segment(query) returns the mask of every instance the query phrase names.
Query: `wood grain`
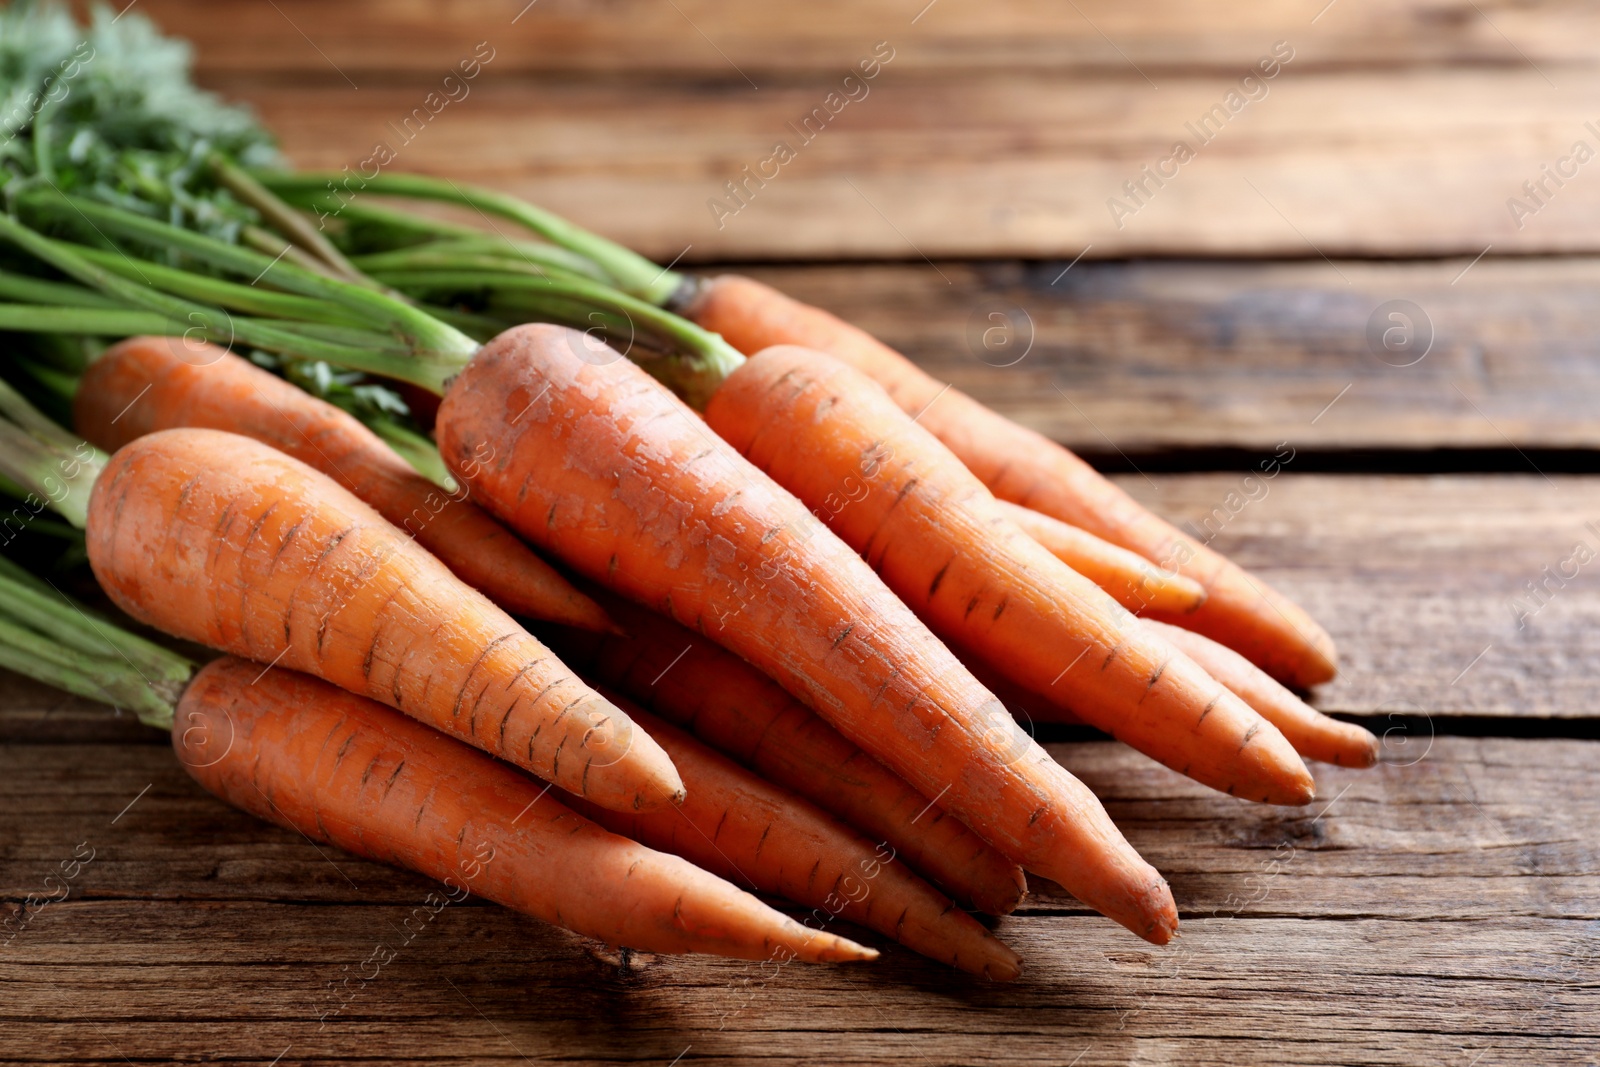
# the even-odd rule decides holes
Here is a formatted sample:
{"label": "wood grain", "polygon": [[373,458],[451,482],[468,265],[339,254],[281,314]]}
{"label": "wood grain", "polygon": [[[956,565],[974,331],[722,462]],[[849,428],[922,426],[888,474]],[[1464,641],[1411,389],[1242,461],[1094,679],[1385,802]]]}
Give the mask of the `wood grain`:
{"label": "wood grain", "polygon": [[755,76],[849,66],[863,45],[884,38],[903,44],[908,63],[924,68],[1078,68],[1122,72],[1248,66],[1273,39],[1302,40],[1310,62],[1331,66],[1454,64],[1522,66],[1595,63],[1599,24],[1592,6],[1569,0],[1516,3],[1457,0],[1340,0],[1336,7],[1285,0],[1246,5],[1168,0],[1131,5],[1099,0],[1063,4],[1042,0],[854,0],[827,0],[802,6],[733,4],[720,0],[538,0],[451,0],[447,2],[350,0],[334,5],[308,0],[239,5],[220,20],[203,0],[143,0],[139,8],[168,29],[194,38],[206,73],[329,73],[336,67],[354,77],[381,72],[444,69],[479,40],[490,40],[516,71],[582,73],[650,70],[705,77],[738,76],[735,67]]}
{"label": "wood grain", "polygon": [[[1212,545],[1288,593],[1328,627],[1341,649],[1341,674],[1315,694],[1314,702],[1325,709],[1376,718],[1380,733],[1391,714],[1441,718],[1462,713],[1514,717],[1591,718],[1600,700],[1586,635],[1600,625],[1600,535],[1585,524],[1600,519],[1600,480],[1567,476],[1294,476],[1293,465],[1273,480],[1234,474],[1117,479],[1125,488],[1161,514],[1214,538]],[[1587,566],[1572,560],[1580,541],[1595,555]],[[1527,592],[1530,581],[1546,590],[1536,598]]]}
{"label": "wood grain", "polygon": [[[399,127],[438,85],[438,78],[352,89],[343,82],[241,87],[303,167],[361,169],[380,141],[394,152],[392,167],[479,181],[520,194],[663,260],[733,258],[923,258],[974,256],[1113,257],[1148,253],[1257,256],[1424,255],[1592,251],[1600,247],[1600,183],[1579,169],[1534,217],[1513,219],[1506,202],[1581,139],[1600,145],[1587,102],[1600,95],[1600,72],[1570,71],[1559,94],[1533,70],[1317,73],[1288,67],[1206,144],[1186,127],[1223,100],[1237,75],[1164,76],[1159,91],[1139,76],[983,71],[955,78],[889,66],[858,102],[847,105],[807,142],[792,130],[836,88],[842,74],[764,86],[634,78],[518,80],[487,69],[465,98],[405,132]],[[1180,138],[1197,154],[1162,185],[1135,199],[1123,187],[1169,156]],[[713,201],[735,208],[724,183],[761,169],[780,139],[796,153],[785,166],[765,163],[766,184],[751,184],[736,215],[714,212]],[[1138,211],[1114,215],[1113,198]]]}
{"label": "wood grain", "polygon": [[[398,930],[429,888],[421,879],[339,856],[325,857],[296,835],[257,823],[201,795],[162,748],[151,745],[7,745],[0,794],[23,834],[8,837],[4,895],[16,900],[84,840],[97,850],[65,901],[50,905],[0,954],[8,995],[0,1006],[6,1062],[206,1058],[317,1063],[357,1056],[387,1060],[625,1062],[722,1057],[747,1062],[883,1063],[906,1058],[945,1063],[1194,1063],[1453,1063],[1463,1050],[1493,1063],[1589,1062],[1595,1056],[1593,963],[1600,950],[1593,823],[1600,795],[1582,776],[1596,743],[1439,739],[1423,761],[1364,772],[1324,770],[1322,810],[1288,813],[1220,798],[1110,743],[1053,748],[1100,790],[1135,844],[1168,869],[1187,917],[1184,938],[1173,951],[1152,950],[1049,892],[998,929],[1029,958],[1030,972],[1013,987],[965,982],[892,947],[875,967],[787,968],[768,976],[742,963],[661,957],[629,959],[522,917],[474,902],[445,909],[407,941]],[[327,983],[344,981],[380,943],[396,952],[340,1014],[323,1019]]]}
{"label": "wood grain", "polygon": [[1167,450],[1241,448],[1269,455],[1286,440],[1299,450],[1470,448],[1485,450],[1590,449],[1600,446],[1600,370],[1593,338],[1600,336],[1600,260],[1498,258],[1491,255],[1473,265],[1468,259],[1404,262],[1078,262],[941,263],[751,267],[751,274],[856,323],[917,360],[933,375],[1076,450],[1112,457]]}

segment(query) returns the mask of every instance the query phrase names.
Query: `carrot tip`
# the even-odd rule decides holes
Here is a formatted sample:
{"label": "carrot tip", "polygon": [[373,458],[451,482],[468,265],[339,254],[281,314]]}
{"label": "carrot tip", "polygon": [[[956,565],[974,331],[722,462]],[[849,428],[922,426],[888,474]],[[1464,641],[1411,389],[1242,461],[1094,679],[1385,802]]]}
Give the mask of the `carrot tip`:
{"label": "carrot tip", "polygon": [[996,939],[992,939],[992,943],[987,946],[989,958],[983,965],[982,970],[983,975],[993,981],[1006,982],[1015,980],[1021,976],[1024,968],[1023,959],[1008,946]]}
{"label": "carrot tip", "polygon": [[1019,963],[1013,966],[1007,966],[991,964],[985,965],[983,973],[990,981],[1003,982],[1014,981],[1022,975],[1022,967]]}
{"label": "carrot tip", "polygon": [[817,954],[816,959],[820,962],[868,962],[876,960],[880,957],[879,951],[842,937],[835,936],[832,943]]}
{"label": "carrot tip", "polygon": [[1291,806],[1302,806],[1310,804],[1316,798],[1316,785],[1308,771],[1302,781],[1297,782],[1290,791],[1287,799],[1280,800],[1279,803]]}
{"label": "carrot tip", "polygon": [[1014,882],[1007,885],[1004,894],[984,894],[984,900],[974,899],[971,903],[978,910],[986,914],[999,917],[1010,914],[1025,900],[1029,892],[1025,874],[1021,868],[1014,868]]}
{"label": "carrot tip", "polygon": [[1354,765],[1358,767],[1367,768],[1374,766],[1378,763],[1381,754],[1379,739],[1369,731],[1359,727],[1353,727],[1358,733],[1360,745],[1357,751],[1357,761]]}

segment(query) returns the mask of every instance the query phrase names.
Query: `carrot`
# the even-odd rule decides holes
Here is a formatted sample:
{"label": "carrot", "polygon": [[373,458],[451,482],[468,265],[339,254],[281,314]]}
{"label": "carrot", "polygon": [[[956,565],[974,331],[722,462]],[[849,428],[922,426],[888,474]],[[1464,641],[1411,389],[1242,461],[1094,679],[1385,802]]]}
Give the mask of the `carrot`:
{"label": "carrot", "polygon": [[145,433],[188,426],[226,430],[258,439],[326,474],[411,535],[467,583],[485,593],[508,612],[598,631],[611,626],[603,611],[487,513],[458,494],[442,490],[417,473],[356,418],[222,348],[199,340],[144,336],[121,341],[91,363],[82,378],[73,405],[74,426],[91,442],[111,452]]}
{"label": "carrot", "polygon": [[1199,608],[1206,600],[1206,591],[1199,583],[1180,574],[1163,571],[1139,555],[1044,514],[1003,500],[996,500],[996,508],[1063,562],[1102,588],[1130,611],[1163,611],[1176,614],[1186,614]]}
{"label": "carrot", "polygon": [[1081,718],[1197,781],[1245,798],[1280,804],[1305,804],[1314,796],[1313,780],[1279,731],[1166,642],[1154,637],[1107,594],[1065,565],[1016,525],[958,459],[866,376],[820,352],[780,345],[755,355],[727,377],[706,406],[706,421],[718,434],[813,509],[938,633],[1026,689],[1049,696]]}
{"label": "carrot", "polygon": [[628,361],[580,359],[586,338],[570,329],[531,324],[506,331],[484,346],[450,385],[438,414],[439,451],[460,480],[514,529],[585,574],[712,637],[756,665],[920,791],[938,800],[1003,854],[1062,884],[1091,906],[1153,941],[1166,942],[1176,926],[1176,910],[1164,880],[1127,845],[1093,795],[1017,728],[1013,720],[863,563],[797,501],[709,433],[693,412]]}
{"label": "carrot", "polygon": [[874,843],[799,797],[765,781],[671,725],[628,703],[624,697],[606,693],[663,745],[684,778],[688,798],[677,809],[645,813],[609,812],[579,801],[573,806],[606,828],[657,850],[677,855],[736,884],[783,897],[813,909],[810,917],[823,926],[835,915],[878,932],[930,958],[968,972],[1005,982],[1021,975],[1021,958],[897,859],[888,842]]}
{"label": "carrot", "polygon": [[304,671],[391,706],[607,807],[650,808],[681,796],[683,786],[665,753],[621,712],[584,684],[514,621],[351,494],[311,468],[255,440],[213,430],[180,428],[143,436],[118,450],[94,484],[88,509],[87,547],[90,564],[104,591],[128,614],[163,631],[233,654]]}
{"label": "carrot", "polygon": [[171,732],[173,748],[190,775],[212,794],[254,815],[365,858],[406,868],[447,883],[453,900],[472,893],[587,936],[652,952],[700,952],[746,959],[796,959],[813,962],[873,959],[878,953],[834,934],[807,929],[723,880],[685,861],[612,834],[581,816],[517,771],[362,697],[301,674],[225,657],[201,669],[178,702]]}
{"label": "carrot", "polygon": [[1154,620],[1143,620],[1145,624],[1193,660],[1277,727],[1298,752],[1308,758],[1344,766],[1369,767],[1376,763],[1379,755],[1378,740],[1371,732],[1357,725],[1343,722],[1319,712],[1238,653],[1200,634]]}
{"label": "carrot", "polygon": [[955,389],[940,385],[903,356],[856,327],[748,278],[729,274],[688,287],[675,309],[748,355],[778,344],[796,344],[827,352],[880,383],[900,405],[948,447],[998,497],[1049,515],[1198,580],[1208,594],[1205,604],[1176,622],[1232,647],[1286,683],[1303,688],[1329,680],[1336,672],[1336,651],[1330,636],[1301,609],[1262,581],[1154,515],[1066,449],[992,411]]}
{"label": "carrot", "polygon": [[597,593],[595,597],[626,631],[623,635],[551,630],[544,638],[572,668],[622,691],[652,711],[774,783],[801,796],[870,837],[892,846],[899,858],[959,900],[995,916],[1012,912],[1027,892],[1022,872],[963,825],[868,755],[755,668],[695,632],[613,596]]}

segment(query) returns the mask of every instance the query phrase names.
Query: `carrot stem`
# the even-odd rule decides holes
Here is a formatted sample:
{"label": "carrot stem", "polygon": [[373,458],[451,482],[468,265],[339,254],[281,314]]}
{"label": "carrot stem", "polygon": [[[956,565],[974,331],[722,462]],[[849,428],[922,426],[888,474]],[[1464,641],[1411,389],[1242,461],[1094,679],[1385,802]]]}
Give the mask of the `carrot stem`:
{"label": "carrot stem", "polygon": [[360,327],[369,322],[331,301],[242,284],[149,261],[136,261],[117,251],[78,245],[76,252],[90,261],[127,279],[142,281],[176,296],[270,317]]}
{"label": "carrot stem", "polygon": [[598,329],[626,353],[638,332],[665,343],[676,358],[659,359],[635,358],[635,362],[699,410],[724,380],[745,362],[745,357],[715,334],[653,304],[604,285],[581,279],[541,277],[527,273],[464,269],[389,269],[372,271],[375,278],[410,293],[457,293],[487,290],[493,293],[497,306],[584,330]]}
{"label": "carrot stem", "polygon": [[94,625],[84,613],[78,623],[62,623],[58,611],[48,604],[41,608],[36,602],[38,595],[25,584],[0,575],[0,666],[87,698],[129,708],[147,725],[170,730],[175,703],[195,666],[177,654],[151,645],[162,654],[141,656],[144,670],[108,641],[102,641],[99,653],[85,650],[89,626],[104,636],[115,630],[124,638],[134,638],[110,624]]}
{"label": "carrot stem", "polygon": [[95,478],[105,461],[105,456],[96,451],[87,457],[75,456],[73,452],[43,441],[10,421],[0,419],[0,472],[32,493],[77,528],[83,529],[87,520],[88,497]]}
{"label": "carrot stem", "polygon": [[364,277],[320,231],[310,225],[306,219],[245,171],[216,151],[208,157],[208,163],[218,182],[245,203],[254,208],[286,239],[322,261],[347,280],[360,284],[366,283]]}
{"label": "carrot stem", "polygon": [[181,334],[192,325],[160,313],[137,309],[0,303],[0,330],[54,334],[73,333],[101,336],[120,336],[140,334]]}
{"label": "carrot stem", "polygon": [[241,228],[239,235],[240,243],[272,258],[317,276],[338,279],[336,272],[326,263],[299,246],[288,240],[275,231],[259,226],[248,225]]}
{"label": "carrot stem", "polygon": [[0,297],[23,302],[67,306],[105,308],[116,308],[120,306],[117,302],[87,287],[26,276],[0,270]]}
{"label": "carrot stem", "polygon": [[[665,302],[681,283],[681,278],[630,250],[511,195],[473,185],[413,174],[382,174],[372,179],[360,179],[359,193],[430,200],[464,206],[514,221],[553,243],[585,257],[604,270],[618,287],[655,305]],[[256,173],[263,185],[278,193],[298,192],[321,196],[330,207],[342,203],[335,189],[350,180],[343,174],[310,172],[294,173]]]}
{"label": "carrot stem", "polygon": [[364,420],[367,426],[421,475],[448,492],[456,491],[458,484],[444,463],[433,441],[422,434],[387,418]]}
{"label": "carrot stem", "polygon": [[[483,234],[479,237],[433,241],[419,245],[356,256],[351,261],[370,276],[380,270],[445,268],[494,270],[545,277],[567,277],[583,279],[603,284],[608,281],[593,267],[555,246],[493,238]],[[505,248],[500,247],[497,240],[504,240]]]}
{"label": "carrot stem", "polygon": [[4,380],[0,378],[0,415],[44,443],[70,451],[82,442],[76,437],[33,407],[17,390]]}
{"label": "carrot stem", "polygon": [[5,593],[5,603],[0,606],[0,614],[83,655],[122,660],[148,683],[159,681],[179,682],[186,681],[194,666],[185,657],[125,630],[26,572],[12,561],[0,557],[0,589]]}
{"label": "carrot stem", "polygon": [[[245,248],[83,198],[63,196],[29,196],[29,204],[46,208],[71,221],[67,208],[99,229],[165,249],[176,249],[219,268],[250,277],[252,286],[265,279],[287,291],[334,301],[380,329],[394,331],[411,340],[415,347],[454,355],[464,362],[478,349],[476,341],[408,304],[367,287],[313,273]],[[33,241],[22,239],[24,228],[13,220],[6,220],[5,233],[31,252],[66,270],[39,249],[46,239],[26,231]],[[122,295],[100,283],[89,281],[100,289]]]}

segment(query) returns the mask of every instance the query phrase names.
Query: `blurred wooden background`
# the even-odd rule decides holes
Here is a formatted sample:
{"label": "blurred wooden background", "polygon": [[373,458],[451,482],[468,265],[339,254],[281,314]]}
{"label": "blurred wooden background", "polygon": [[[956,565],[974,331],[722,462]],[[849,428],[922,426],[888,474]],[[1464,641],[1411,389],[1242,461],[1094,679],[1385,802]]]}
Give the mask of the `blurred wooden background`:
{"label": "blurred wooden background", "polygon": [[[1318,767],[1319,800],[1306,810],[1261,809],[1215,795],[1106,742],[1055,744],[1051,752],[1098,791],[1135,846],[1172,878],[1188,936],[1165,952],[1127,938],[1048,883],[998,930],[1028,956],[1030,973],[1009,988],[967,982],[890,947],[875,968],[790,969],[763,983],[737,963],[616,957],[579,939],[493,907],[452,908],[339,1018],[319,1022],[313,1006],[428,889],[422,879],[340,858],[339,873],[307,843],[214,803],[129,718],[10,679],[0,690],[0,896],[17,903],[82,839],[101,851],[81,881],[0,954],[0,1062],[430,1062],[960,1064],[1592,1064],[1600,1061],[1600,849],[1596,849],[1600,593],[1593,567],[1550,581],[1600,517],[1600,161],[1577,162],[1577,141],[1600,151],[1600,9],[1574,0],[1197,0],[866,0],[798,5],[700,0],[140,1],[136,9],[195,42],[203,81],[258,106],[299,166],[358,168],[381,140],[397,152],[393,165],[509,188],[668,262],[745,268],[874,331],[961,387],[1090,456],[1161,513],[1215,530],[1215,544],[1304,602],[1341,642],[1344,672],[1313,699],[1384,734],[1385,765],[1367,773]],[[894,56],[808,145],[790,131],[882,43]],[[1290,58],[1202,145],[1190,129],[1276,49]],[[781,140],[798,152],[732,216],[707,207]],[[1138,203],[1123,188],[1183,139],[1196,155]],[[473,54],[491,58],[465,86],[444,79]],[[1246,480],[1285,448],[1294,455],[1276,480]],[[1517,620],[1531,584],[1546,589],[1536,613]]]}
{"label": "blurred wooden background", "polygon": [[[1582,252],[1600,248],[1600,164],[1582,169],[1519,229],[1505,203],[1583,139],[1600,149],[1585,123],[1600,120],[1600,11],[1577,0],[1288,0],[1249,5],[1091,0],[873,0],[796,5],[683,0],[463,0],[445,3],[291,0],[229,5],[225,18],[203,0],[145,0],[140,9],[196,41],[206,80],[255,100],[303,166],[357,165],[415,106],[482,41],[495,55],[470,92],[400,151],[402,167],[491,179],[662,258],[807,257],[1071,256],[1093,244],[1091,255],[1476,255],[1492,243],[1499,252]],[[717,227],[705,202],[764,158],[882,40],[895,58],[739,215]],[[1206,145],[1187,131],[1280,42],[1294,58]],[[1183,139],[1198,155],[1119,228],[1106,204]]]}

